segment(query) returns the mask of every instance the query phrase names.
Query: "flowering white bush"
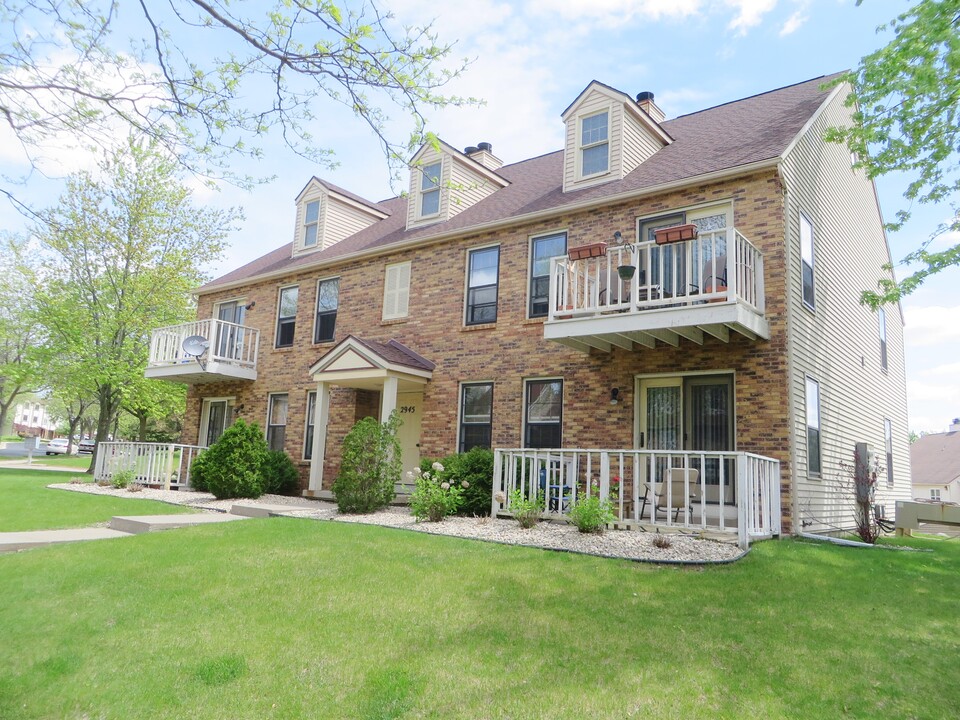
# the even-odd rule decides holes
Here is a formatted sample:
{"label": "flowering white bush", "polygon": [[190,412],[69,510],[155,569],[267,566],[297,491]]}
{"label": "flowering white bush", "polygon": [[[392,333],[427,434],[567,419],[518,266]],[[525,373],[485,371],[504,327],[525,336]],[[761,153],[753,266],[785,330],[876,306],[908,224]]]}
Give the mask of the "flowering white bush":
{"label": "flowering white bush", "polygon": [[[407,472],[407,478],[415,482],[416,488],[411,497],[411,509],[418,521],[427,520],[433,522],[441,521],[447,516],[455,512],[461,503],[461,488],[441,479],[440,473],[444,472],[444,466],[438,462],[434,462],[431,467],[433,472],[421,470],[419,467]],[[469,483],[464,480],[461,484],[464,488],[469,487]]]}

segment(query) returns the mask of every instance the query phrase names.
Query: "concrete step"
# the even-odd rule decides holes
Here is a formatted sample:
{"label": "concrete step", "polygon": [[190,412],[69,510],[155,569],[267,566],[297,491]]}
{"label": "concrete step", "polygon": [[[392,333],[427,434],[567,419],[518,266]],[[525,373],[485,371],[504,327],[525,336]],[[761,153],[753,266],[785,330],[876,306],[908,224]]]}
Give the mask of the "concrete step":
{"label": "concrete step", "polygon": [[198,514],[168,515],[114,516],[109,524],[112,529],[127,533],[136,534],[190,526],[220,523],[248,519],[244,516],[221,513],[196,513]]}
{"label": "concrete step", "polygon": [[76,528],[78,529],[48,530],[0,533],[0,553],[54,544],[80,541],[128,537],[130,533],[108,528]]}
{"label": "concrete step", "polygon": [[272,516],[281,515],[288,512],[299,510],[309,510],[318,508],[317,503],[305,503],[296,505],[284,504],[277,504],[247,502],[234,504],[230,510],[230,514],[254,518],[264,518]]}

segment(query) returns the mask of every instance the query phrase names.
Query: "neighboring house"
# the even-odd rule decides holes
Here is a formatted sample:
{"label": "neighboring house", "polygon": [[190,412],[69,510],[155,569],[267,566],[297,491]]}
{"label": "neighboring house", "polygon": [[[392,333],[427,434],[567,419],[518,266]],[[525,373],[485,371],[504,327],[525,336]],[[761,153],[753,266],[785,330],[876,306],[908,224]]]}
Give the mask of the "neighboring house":
{"label": "neighboring house", "polygon": [[12,414],[11,430],[14,435],[40,437],[46,439],[54,437],[59,419],[51,414],[45,403],[37,400],[30,400],[16,405]]}
{"label": "neighboring house", "polygon": [[[598,82],[591,82],[562,114],[566,140],[560,151],[504,165],[485,142],[460,152],[445,143],[423,146],[411,160],[409,194],[376,203],[313,177],[296,199],[294,240],[198,289],[198,322],[155,331],[147,376],[190,384],[184,442],[212,443],[237,416],[263,425],[271,448],[285,449],[299,464],[305,494],[325,497],[338,471],[342,438],[358,418],[400,412],[404,466],[475,446],[525,450],[501,456],[497,472],[510,473],[541,447],[540,486],[564,476],[632,486],[616,512],[627,520],[654,513],[638,488],[663,480],[670,465],[697,469],[697,521],[675,513],[668,522],[710,527],[752,502],[782,516],[784,532],[829,531],[851,524],[852,501],[838,491],[857,442],[867,442],[886,459],[876,501],[892,511],[894,500],[911,498],[901,309],[894,305],[876,314],[857,301],[890,260],[874,186],[842,146],[822,141],[826,128],[850,122],[846,86],[823,89],[834,77],[822,77],[667,121],[649,92],[636,99]],[[202,367],[180,347],[191,334],[207,341]]]}
{"label": "neighboring house", "polygon": [[948,432],[923,435],[910,445],[911,470],[913,490],[913,497],[918,500],[960,503],[960,419],[954,419]]}

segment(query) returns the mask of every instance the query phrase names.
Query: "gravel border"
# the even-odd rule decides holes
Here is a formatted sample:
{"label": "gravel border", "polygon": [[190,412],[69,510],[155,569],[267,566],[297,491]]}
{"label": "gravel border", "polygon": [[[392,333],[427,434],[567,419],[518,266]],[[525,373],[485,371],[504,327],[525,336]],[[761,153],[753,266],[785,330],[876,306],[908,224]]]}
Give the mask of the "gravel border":
{"label": "gravel border", "polygon": [[735,561],[746,555],[736,544],[701,538],[692,533],[670,532],[671,548],[657,548],[652,544],[658,533],[638,531],[612,530],[599,534],[582,534],[572,525],[555,522],[542,522],[530,529],[521,529],[516,521],[505,519],[450,517],[438,523],[417,522],[407,507],[392,507],[366,515],[341,515],[334,503],[299,497],[265,495],[257,500],[217,500],[209,493],[145,489],[136,493],[88,483],[60,483],[48,485],[50,488],[94,494],[149,499],[211,511],[228,512],[234,504],[265,504],[290,506],[290,510],[282,514],[286,517],[377,525],[391,528],[513,545],[517,545],[640,562],[687,565],[723,564]]}

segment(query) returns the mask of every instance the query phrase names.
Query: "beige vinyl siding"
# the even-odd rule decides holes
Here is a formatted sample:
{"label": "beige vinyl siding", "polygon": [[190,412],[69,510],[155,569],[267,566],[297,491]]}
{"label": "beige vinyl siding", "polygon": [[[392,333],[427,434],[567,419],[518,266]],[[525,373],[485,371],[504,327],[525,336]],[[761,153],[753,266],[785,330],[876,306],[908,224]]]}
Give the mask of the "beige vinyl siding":
{"label": "beige vinyl siding", "polygon": [[[874,287],[889,256],[874,188],[861,171],[851,171],[849,151],[842,145],[824,143],[822,136],[827,127],[849,123],[849,110],[843,107],[843,92],[834,97],[794,146],[782,164],[785,193],[788,276],[788,340],[791,416],[793,420],[795,511],[798,530],[828,531],[851,526],[852,501],[839,493],[840,480],[848,476],[840,464],[853,465],[855,443],[867,441],[885,466],[884,417],[892,421],[894,488],[887,488],[885,471],[879,474],[876,502],[884,505],[888,516],[894,513],[894,501],[911,496],[902,317],[899,306],[887,307],[888,371],[882,372],[877,314],[859,304],[860,291]],[[818,478],[808,477],[805,401],[805,379],[808,375],[820,384],[822,475]],[[814,310],[808,309],[802,299],[800,228],[799,216],[802,211],[814,223]]]}
{"label": "beige vinyl siding", "polygon": [[[566,122],[566,134],[563,190],[566,191],[588,187],[620,178],[620,143],[622,136],[622,106],[615,103],[606,95],[598,91],[594,91],[582,100],[575,113],[570,116]],[[608,110],[608,132],[609,172],[583,180],[579,180],[580,126],[582,118]]]}
{"label": "beige vinyl siding", "polygon": [[481,175],[473,171],[453,157],[452,168],[452,186],[450,190],[449,217],[452,217],[495,192],[498,188],[494,186],[491,182]]}
{"label": "beige vinyl siding", "polygon": [[324,221],[325,230],[322,239],[322,247],[326,248],[374,224],[378,219],[353,206],[341,202],[333,198],[328,198],[326,202],[321,204],[326,206]]}
{"label": "beige vinyl siding", "polygon": [[[325,219],[328,205],[328,201],[322,186],[315,183],[302,194],[298,201],[296,208],[296,217],[293,242],[294,255],[313,252],[322,248],[325,235]],[[317,245],[306,249],[303,244],[304,222],[307,204],[319,200],[320,204],[317,231]]]}
{"label": "beige vinyl siding", "polygon": [[[424,152],[415,159],[416,164],[411,167],[410,175],[409,198],[407,205],[407,229],[431,224],[449,218],[449,209],[451,177],[451,159],[445,154],[431,148]],[[421,181],[422,177],[420,169],[438,162],[441,164],[439,213],[424,219],[419,219]]]}
{"label": "beige vinyl siding", "polygon": [[662,146],[662,141],[650,134],[649,130],[643,126],[633,114],[625,111],[623,127],[622,159],[621,164],[622,172],[621,176],[625,176],[631,172],[643,162],[659,150]]}

